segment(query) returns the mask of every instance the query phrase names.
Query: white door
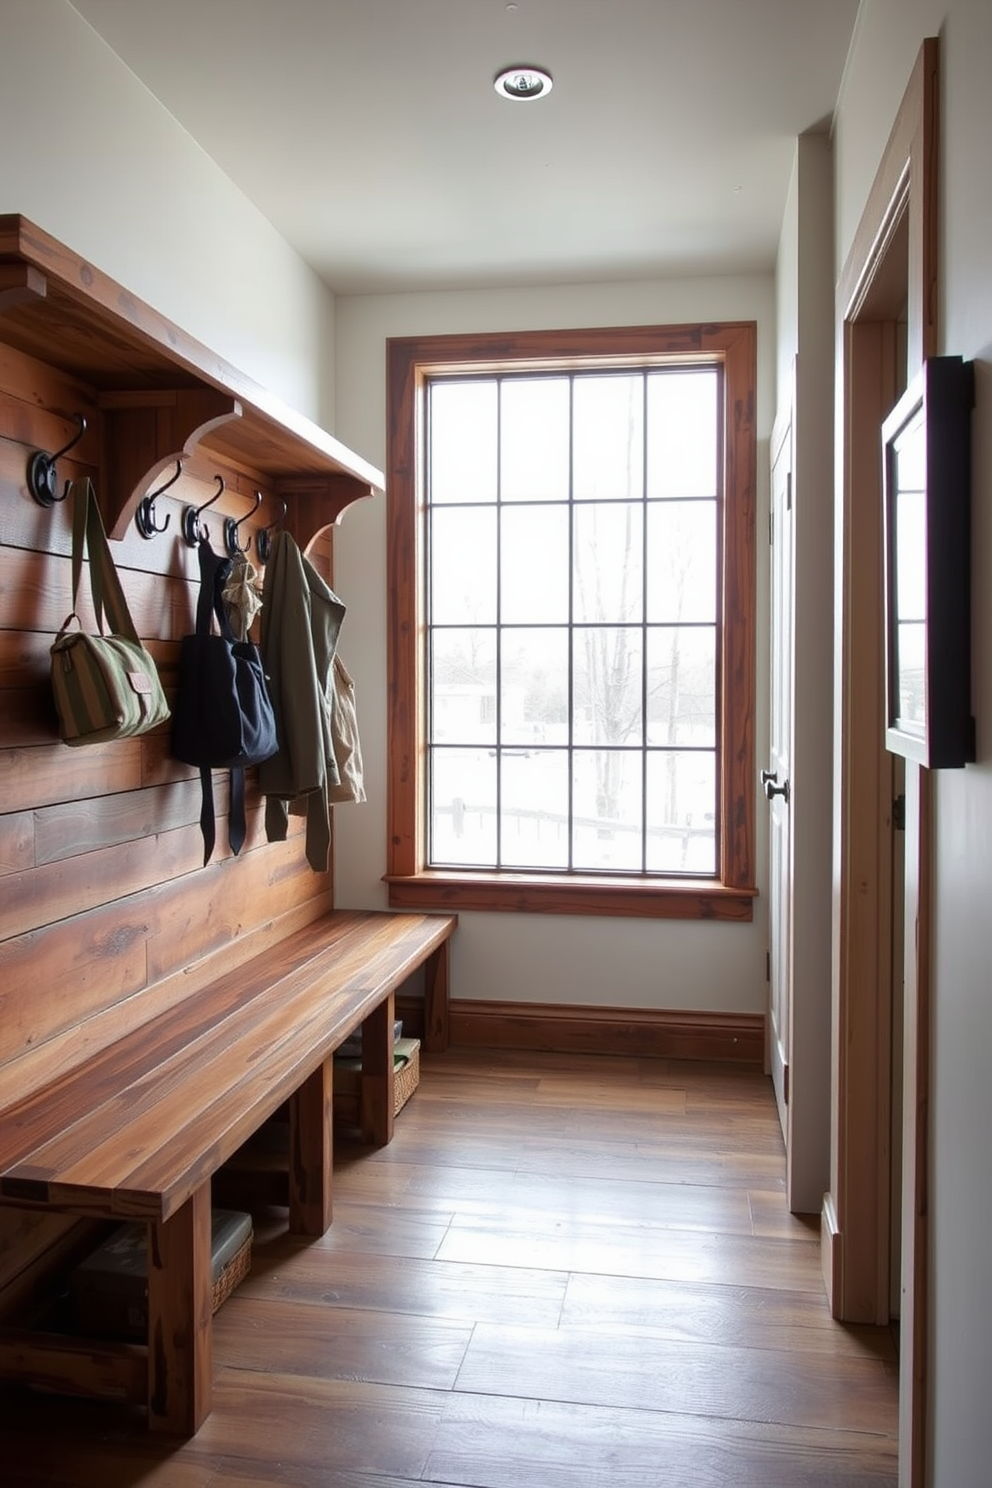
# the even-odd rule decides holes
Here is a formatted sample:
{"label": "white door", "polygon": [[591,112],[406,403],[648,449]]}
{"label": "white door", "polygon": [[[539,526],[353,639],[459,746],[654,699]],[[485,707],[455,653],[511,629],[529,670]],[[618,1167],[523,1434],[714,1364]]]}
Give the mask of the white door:
{"label": "white door", "polygon": [[792,1005],[792,846],[790,792],[793,732],[793,594],[794,558],[792,499],[792,420],[777,428],[773,453],[770,519],[771,634],[770,715],[770,746],[768,766],[762,773],[762,784],[768,801],[770,858],[769,891],[769,1061],[783,1134],[789,1147],[790,1053]]}

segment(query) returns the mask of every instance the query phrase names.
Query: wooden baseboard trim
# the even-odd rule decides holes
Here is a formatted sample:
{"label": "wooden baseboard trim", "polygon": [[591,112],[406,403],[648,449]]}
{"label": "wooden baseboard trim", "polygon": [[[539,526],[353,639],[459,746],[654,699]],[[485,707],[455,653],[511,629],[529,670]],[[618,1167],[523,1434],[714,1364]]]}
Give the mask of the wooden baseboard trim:
{"label": "wooden baseboard trim", "polygon": [[821,1218],[821,1268],[831,1316],[838,1319],[841,1298],[840,1271],[842,1256],[841,1239],[833,1196],[829,1191],[824,1196]]}
{"label": "wooden baseboard trim", "polygon": [[765,1017],[761,1014],[610,1008],[549,1004],[522,1004],[489,1001],[453,1000],[450,1006],[451,1043],[455,1046],[554,1052],[572,1052],[715,1061],[764,1068]]}

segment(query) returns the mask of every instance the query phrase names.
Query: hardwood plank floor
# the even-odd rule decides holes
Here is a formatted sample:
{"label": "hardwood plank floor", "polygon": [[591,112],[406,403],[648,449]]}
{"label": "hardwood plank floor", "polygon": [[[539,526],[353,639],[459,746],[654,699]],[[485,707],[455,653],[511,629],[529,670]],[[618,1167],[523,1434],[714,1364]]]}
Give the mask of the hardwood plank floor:
{"label": "hardwood plank floor", "polygon": [[829,1318],[820,1275],[818,1226],[785,1210],[783,1150],[769,1082],[751,1071],[667,1061],[457,1051],[423,1059],[421,1087],[399,1118],[392,1146],[374,1153],[342,1139],[335,1157],[334,1225],[315,1243],[288,1237],[281,1209],[257,1213],[252,1272],[215,1318],[215,1408],[196,1438],[182,1445],[151,1439],[139,1417],[114,1408],[8,1391],[0,1396],[0,1479],[6,1488],[262,1488],[408,1488],[415,1482],[473,1488],[878,1488],[896,1483],[897,1359],[890,1330],[841,1327]]}

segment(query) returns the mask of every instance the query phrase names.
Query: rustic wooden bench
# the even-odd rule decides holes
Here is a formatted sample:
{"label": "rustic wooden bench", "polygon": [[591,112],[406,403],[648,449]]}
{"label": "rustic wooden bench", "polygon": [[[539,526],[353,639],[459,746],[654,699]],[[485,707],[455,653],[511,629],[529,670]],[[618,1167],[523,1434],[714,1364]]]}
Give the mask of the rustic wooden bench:
{"label": "rustic wooden bench", "polygon": [[0,1379],[143,1403],[153,1430],[192,1436],[209,1413],[211,1402],[211,1177],[268,1118],[289,1103],[289,1223],[295,1233],[318,1237],[331,1223],[333,1051],[358,1027],[363,1031],[361,1115],[365,1140],[383,1146],[393,1137],[393,1026],[396,989],[420,966],[425,974],[424,1046],[430,1051],[447,1042],[448,946],[456,916],[335,911],[225,974],[0,1114],[0,1202],[110,1220],[144,1220],[148,1226],[148,1337],[146,1346],[14,1328],[0,1330]]}

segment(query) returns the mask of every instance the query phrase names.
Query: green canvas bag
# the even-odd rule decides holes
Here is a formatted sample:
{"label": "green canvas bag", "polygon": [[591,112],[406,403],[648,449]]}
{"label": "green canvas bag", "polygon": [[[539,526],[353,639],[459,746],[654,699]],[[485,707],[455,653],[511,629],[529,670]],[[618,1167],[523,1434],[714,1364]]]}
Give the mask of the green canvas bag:
{"label": "green canvas bag", "polygon": [[[169,717],[169,710],[153,658],[141,643],[129,611],[109,547],[91,479],[73,481],[69,494],[73,504],[72,558],[73,607],[51,647],[51,678],[61,737],[69,746],[96,743],[141,734]],[[91,589],[99,634],[93,635],[69,628],[75,619],[86,548]]]}

